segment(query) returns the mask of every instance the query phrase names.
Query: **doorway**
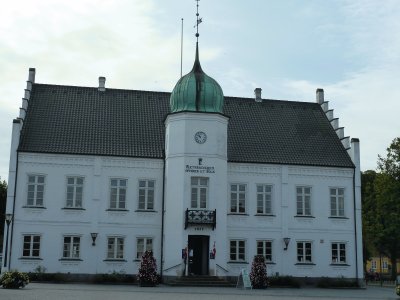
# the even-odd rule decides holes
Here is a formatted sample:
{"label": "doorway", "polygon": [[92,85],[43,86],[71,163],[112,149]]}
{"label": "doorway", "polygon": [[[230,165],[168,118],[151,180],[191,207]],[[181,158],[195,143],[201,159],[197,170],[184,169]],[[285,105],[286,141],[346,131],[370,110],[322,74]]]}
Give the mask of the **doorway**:
{"label": "doorway", "polygon": [[209,275],[209,261],[208,257],[209,243],[209,236],[199,235],[188,235],[189,257],[189,274],[198,275]]}

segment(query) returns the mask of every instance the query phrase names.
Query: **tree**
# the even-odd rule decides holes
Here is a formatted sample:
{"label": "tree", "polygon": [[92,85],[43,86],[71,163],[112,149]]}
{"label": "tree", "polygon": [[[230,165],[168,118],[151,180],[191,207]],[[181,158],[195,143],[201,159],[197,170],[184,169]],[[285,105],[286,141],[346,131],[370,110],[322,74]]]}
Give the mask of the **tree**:
{"label": "tree", "polygon": [[1,176],[0,178],[0,253],[2,252],[3,234],[4,230],[5,218],[6,202],[7,196],[7,184],[5,180],[1,181]]}
{"label": "tree", "polygon": [[390,258],[392,267],[392,279],[396,279],[397,271],[396,264],[397,260],[400,256],[400,138],[395,138],[387,149],[386,157],[378,156],[378,169],[381,173],[376,177],[374,186],[376,194],[376,210],[375,219],[370,223],[376,223],[372,228],[374,236],[374,242],[376,249]]}
{"label": "tree", "polygon": [[265,261],[264,256],[260,255],[256,255],[254,258],[251,269],[250,276],[251,283],[253,288],[258,289],[265,289],[267,286],[267,273]]}
{"label": "tree", "polygon": [[141,265],[139,269],[139,281],[141,286],[155,286],[158,282],[158,277],[156,271],[157,273],[156,261],[153,255],[152,251],[146,250],[142,257],[141,264]]}

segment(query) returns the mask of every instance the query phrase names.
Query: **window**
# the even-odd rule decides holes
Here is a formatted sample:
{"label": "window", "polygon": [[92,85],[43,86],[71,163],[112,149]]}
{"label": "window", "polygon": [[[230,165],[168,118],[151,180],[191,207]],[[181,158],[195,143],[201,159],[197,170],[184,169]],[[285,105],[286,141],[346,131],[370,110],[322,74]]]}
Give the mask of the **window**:
{"label": "window", "polygon": [[80,237],[78,236],[64,236],[63,249],[63,258],[70,259],[79,259],[80,255]]}
{"label": "window", "polygon": [[82,200],[83,184],[84,180],[83,177],[67,177],[67,188],[66,203],[66,207],[73,208],[81,208],[82,206]]}
{"label": "window", "polygon": [[109,237],[108,239],[107,258],[108,259],[123,259],[124,257],[124,238],[122,237]]}
{"label": "window", "polygon": [[332,243],[331,247],[332,251],[332,263],[335,264],[342,264],[346,263],[346,244],[344,243]]}
{"label": "window", "polygon": [[377,261],[376,260],[372,260],[371,263],[371,269],[376,270],[377,268]]}
{"label": "window", "polygon": [[383,261],[382,268],[386,270],[388,269],[388,262],[387,261]]}
{"label": "window", "polygon": [[110,209],[125,209],[126,203],[126,196],[127,180],[125,179],[111,179],[111,183],[110,202]]}
{"label": "window", "polygon": [[312,261],[312,253],[311,242],[297,242],[297,261],[300,263],[311,263]]}
{"label": "window", "polygon": [[344,189],[342,188],[331,188],[330,191],[331,212],[331,216],[336,217],[344,217]]}
{"label": "window", "polygon": [[138,209],[143,210],[153,210],[154,208],[154,190],[155,182],[152,180],[139,180],[139,200]]}
{"label": "window", "polygon": [[257,185],[257,214],[272,214],[272,186],[268,185]]}
{"label": "window", "polygon": [[29,176],[28,177],[28,189],[27,202],[27,206],[37,206],[42,207],[43,205],[43,197],[44,191],[45,177],[43,176],[35,175],[31,175]]}
{"label": "window", "polygon": [[245,213],[245,209],[246,191],[246,185],[244,184],[232,184],[231,187],[231,205],[230,212],[233,213]]}
{"label": "window", "polygon": [[272,241],[266,240],[258,240],[257,243],[257,255],[260,255],[264,257],[266,262],[271,262],[272,260]]}
{"label": "window", "polygon": [[191,208],[198,209],[203,209],[207,208],[208,185],[208,178],[202,177],[191,177]]}
{"label": "window", "polygon": [[23,257],[29,257],[36,258],[40,257],[40,239],[41,239],[40,235],[24,235],[23,238]]}
{"label": "window", "polygon": [[230,261],[245,261],[245,241],[243,240],[231,240],[230,243]]}
{"label": "window", "polygon": [[141,259],[145,251],[152,251],[153,249],[153,243],[152,238],[148,238],[144,237],[145,238],[137,238],[137,252],[136,257],[137,259]]}
{"label": "window", "polygon": [[302,216],[311,216],[311,188],[309,187],[298,187],[296,188],[297,200],[297,215]]}

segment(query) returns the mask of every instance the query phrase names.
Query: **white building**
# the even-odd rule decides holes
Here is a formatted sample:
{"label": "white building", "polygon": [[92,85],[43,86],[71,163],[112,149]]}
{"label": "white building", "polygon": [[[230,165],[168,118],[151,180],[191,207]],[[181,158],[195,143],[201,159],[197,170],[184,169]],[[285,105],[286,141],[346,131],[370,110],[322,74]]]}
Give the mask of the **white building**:
{"label": "white building", "polygon": [[265,255],[268,273],[312,278],[324,276],[362,279],[362,256],[359,144],[358,139],[349,140],[324,98],[323,90],[317,89],[316,103],[261,99],[261,89],[255,90],[255,99],[224,97],[219,84],[201,70],[197,52],[193,70],[179,80],[172,93],[109,89],[105,87],[105,77],[99,77],[99,88],[52,85],[35,83],[35,69],[31,69],[19,117],[14,120],[8,185],[7,212],[13,216],[7,242],[5,234],[3,269],[33,270],[40,266],[50,273],[94,274],[115,272],[137,274],[141,255],[145,249],[152,249],[157,260],[159,271],[166,280],[184,275],[185,270],[184,249],[188,246],[192,255],[189,273],[225,277],[237,276],[242,268],[250,270],[254,255]]}

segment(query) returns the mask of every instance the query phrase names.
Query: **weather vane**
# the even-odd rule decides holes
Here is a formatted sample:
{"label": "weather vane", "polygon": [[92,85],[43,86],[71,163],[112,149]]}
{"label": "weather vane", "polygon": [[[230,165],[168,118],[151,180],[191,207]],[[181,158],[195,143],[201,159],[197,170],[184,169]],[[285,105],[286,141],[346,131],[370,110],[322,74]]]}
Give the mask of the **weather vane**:
{"label": "weather vane", "polygon": [[199,1],[201,0],[194,0],[198,3],[196,4],[197,8],[197,14],[196,12],[197,20],[196,25],[193,27],[197,27],[197,30],[195,35],[197,39],[197,43],[198,41],[199,34],[198,29],[198,25],[202,22],[202,18],[199,18]]}

